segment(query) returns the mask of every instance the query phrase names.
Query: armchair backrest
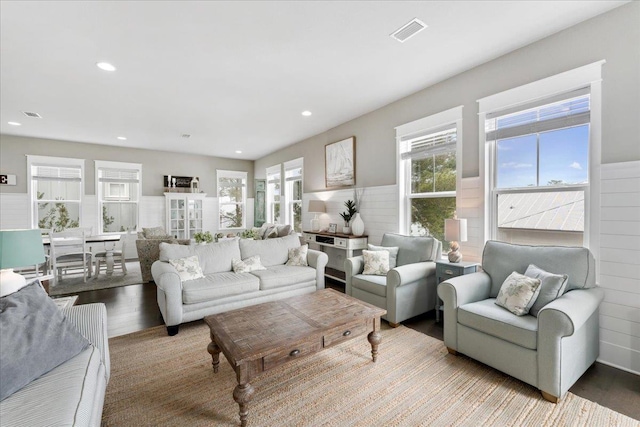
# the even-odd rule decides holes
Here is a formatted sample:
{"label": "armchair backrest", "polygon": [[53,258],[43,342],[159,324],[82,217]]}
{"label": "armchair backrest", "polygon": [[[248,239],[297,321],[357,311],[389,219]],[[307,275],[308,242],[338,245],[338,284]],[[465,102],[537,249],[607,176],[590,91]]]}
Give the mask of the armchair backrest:
{"label": "armchair backrest", "polygon": [[385,233],[382,239],[381,246],[390,247],[399,247],[397,258],[397,266],[427,261],[434,261],[439,258],[442,251],[442,245],[440,241],[430,236],[408,236],[390,233]]}
{"label": "armchair backrest", "polygon": [[533,264],[551,273],[568,275],[567,291],[574,289],[595,287],[595,259],[587,248],[580,247],[534,246],[518,245],[495,241],[488,241],[485,245],[482,260],[482,268],[491,278],[491,284],[490,297],[496,297],[505,279],[514,271],[524,274],[529,264]]}

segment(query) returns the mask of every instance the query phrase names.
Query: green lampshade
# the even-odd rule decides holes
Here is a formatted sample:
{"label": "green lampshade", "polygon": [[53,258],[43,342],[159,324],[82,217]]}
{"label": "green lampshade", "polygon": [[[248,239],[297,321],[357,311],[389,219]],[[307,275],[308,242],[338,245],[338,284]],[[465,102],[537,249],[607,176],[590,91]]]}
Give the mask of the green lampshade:
{"label": "green lampshade", "polygon": [[40,264],[45,261],[44,248],[40,229],[28,229],[26,230],[0,230],[0,269],[4,269],[30,266]]}

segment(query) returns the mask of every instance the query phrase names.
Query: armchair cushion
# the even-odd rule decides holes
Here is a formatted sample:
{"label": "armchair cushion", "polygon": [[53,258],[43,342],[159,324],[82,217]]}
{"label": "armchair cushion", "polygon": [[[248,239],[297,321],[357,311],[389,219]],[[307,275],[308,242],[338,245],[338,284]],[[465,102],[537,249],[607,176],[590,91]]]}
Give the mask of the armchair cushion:
{"label": "armchair cushion", "polygon": [[368,292],[382,297],[386,297],[387,293],[387,285],[385,276],[380,276],[360,274],[352,277],[352,287],[363,290]]}
{"label": "armchair cushion", "polygon": [[363,250],[364,265],[364,269],[363,274],[367,275],[371,275],[386,276],[389,270],[389,251],[373,251]]}
{"label": "armchair cushion", "polygon": [[567,284],[568,278],[567,274],[556,274],[550,273],[531,263],[525,272],[525,276],[540,279],[541,282],[539,294],[530,310],[530,314],[537,317],[539,310],[543,307],[563,294]]}
{"label": "armchair cushion", "polygon": [[397,266],[426,261],[433,261],[438,257],[438,253],[441,249],[441,243],[432,237],[426,236],[408,236],[389,233],[385,233],[380,246],[387,247],[398,247]]}
{"label": "armchair cushion", "polygon": [[395,268],[397,264],[397,256],[399,251],[399,247],[389,247],[379,246],[368,244],[368,251],[385,251],[389,252],[389,269]]}
{"label": "armchair cushion", "polygon": [[158,226],[160,227],[144,228],[143,229],[142,234],[145,238],[149,239],[156,238],[163,238],[170,237],[162,226]]}
{"label": "armchair cushion", "polygon": [[536,318],[530,315],[520,316],[516,316],[509,312],[501,308],[495,304],[495,299],[491,298],[482,301],[466,304],[458,308],[458,322],[463,325],[485,333],[508,341],[523,347],[535,350],[537,347],[537,341],[538,323]]}
{"label": "armchair cushion", "polygon": [[525,276],[514,271],[511,275],[509,275],[501,287],[495,302],[497,305],[505,308],[515,315],[520,316],[527,314],[538,295],[540,288],[540,279],[537,279]]}

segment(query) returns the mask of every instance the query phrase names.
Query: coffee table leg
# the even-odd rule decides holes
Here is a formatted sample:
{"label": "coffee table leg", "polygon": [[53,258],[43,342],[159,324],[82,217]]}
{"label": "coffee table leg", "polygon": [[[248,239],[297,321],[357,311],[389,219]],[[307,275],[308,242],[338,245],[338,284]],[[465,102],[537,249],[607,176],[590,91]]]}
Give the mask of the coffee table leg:
{"label": "coffee table leg", "polygon": [[213,334],[209,334],[211,335],[211,343],[208,345],[207,350],[211,355],[212,357],[212,364],[214,373],[218,373],[219,363],[219,355],[221,351],[221,350],[215,342],[215,340]]}
{"label": "coffee table leg", "polygon": [[373,331],[368,334],[368,340],[371,345],[372,349],[372,356],[373,362],[376,362],[378,353],[378,346],[382,340],[382,336],[379,331],[380,327],[380,318],[375,318],[373,324]]}
{"label": "coffee table leg", "polygon": [[254,393],[255,389],[248,383],[243,384],[238,384],[235,388],[233,393],[233,397],[235,401],[239,404],[239,414],[241,423],[241,427],[247,427],[248,411],[248,405]]}

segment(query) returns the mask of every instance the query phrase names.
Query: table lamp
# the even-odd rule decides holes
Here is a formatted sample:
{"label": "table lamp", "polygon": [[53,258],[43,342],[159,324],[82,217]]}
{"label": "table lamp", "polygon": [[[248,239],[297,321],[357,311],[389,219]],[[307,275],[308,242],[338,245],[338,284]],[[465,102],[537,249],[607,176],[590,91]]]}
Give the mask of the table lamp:
{"label": "table lamp", "polygon": [[455,214],[453,219],[445,219],[445,229],[444,236],[445,240],[450,241],[450,246],[451,250],[448,254],[448,258],[450,262],[455,263],[462,261],[462,256],[458,242],[463,242],[467,241],[467,219],[458,219]]}
{"label": "table lamp", "polygon": [[310,200],[308,210],[309,213],[315,213],[315,217],[311,221],[311,231],[320,231],[319,213],[325,213],[326,211],[325,205],[324,201],[320,200]]}
{"label": "table lamp", "polygon": [[44,248],[40,229],[29,229],[25,230],[0,230],[0,298],[17,291],[26,285],[26,281],[23,276],[14,272],[13,268],[18,267],[33,266],[45,262]]}

